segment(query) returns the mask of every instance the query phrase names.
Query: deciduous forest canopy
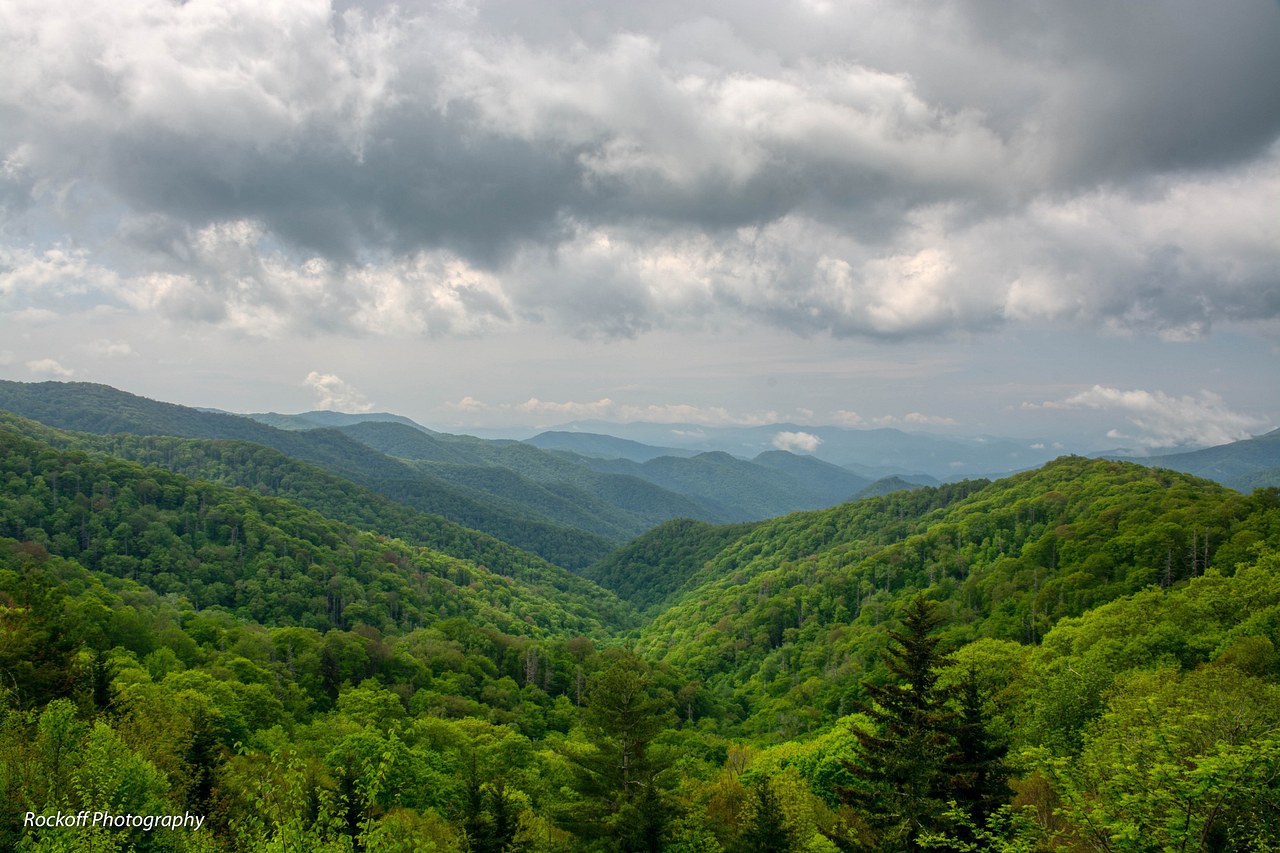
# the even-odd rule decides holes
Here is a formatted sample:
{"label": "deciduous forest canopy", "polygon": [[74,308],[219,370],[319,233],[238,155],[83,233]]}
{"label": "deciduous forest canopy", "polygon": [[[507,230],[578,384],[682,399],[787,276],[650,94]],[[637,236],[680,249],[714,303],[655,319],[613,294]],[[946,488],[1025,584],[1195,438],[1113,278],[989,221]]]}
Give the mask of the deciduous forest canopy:
{"label": "deciduous forest canopy", "polygon": [[[385,424],[288,433],[245,419],[166,407],[108,391],[42,410],[45,387],[10,384],[0,425],[0,847],[17,850],[326,851],[1022,851],[1275,850],[1280,822],[1280,491],[1241,492],[1187,474],[1125,462],[1069,457],[1002,479],[923,486],[740,524],[677,517],[670,490],[609,490],[562,454],[418,432],[389,443]],[[579,525],[533,527],[509,504],[480,532],[457,520],[485,502],[445,481],[414,479],[429,450],[453,453],[457,473],[484,456],[545,486],[574,474],[579,518],[621,518],[642,504],[670,518],[631,540],[615,532],[584,540]],[[81,812],[203,815],[201,828],[27,827],[25,815]],[[435,484],[470,504],[424,503]],[[381,460],[355,476],[353,458]],[[367,458],[316,449],[358,447]],[[605,543],[595,558],[582,542]]]}

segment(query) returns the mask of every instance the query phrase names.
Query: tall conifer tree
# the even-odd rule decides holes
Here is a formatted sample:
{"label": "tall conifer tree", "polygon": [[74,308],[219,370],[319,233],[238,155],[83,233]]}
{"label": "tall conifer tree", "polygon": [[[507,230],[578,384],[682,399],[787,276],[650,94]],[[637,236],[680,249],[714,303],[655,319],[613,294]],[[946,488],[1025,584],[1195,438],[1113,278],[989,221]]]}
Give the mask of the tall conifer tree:
{"label": "tall conifer tree", "polygon": [[888,632],[893,643],[884,654],[884,664],[896,681],[881,685],[863,683],[869,698],[860,708],[874,723],[874,732],[859,732],[859,762],[846,762],[847,768],[865,784],[842,791],[843,798],[862,809],[878,836],[876,849],[916,851],[920,833],[937,827],[946,808],[951,785],[957,714],[947,705],[951,692],[938,684],[938,669],[943,660],[938,650],[939,639],[932,634],[939,621],[934,605],[919,594],[907,604],[900,630]]}

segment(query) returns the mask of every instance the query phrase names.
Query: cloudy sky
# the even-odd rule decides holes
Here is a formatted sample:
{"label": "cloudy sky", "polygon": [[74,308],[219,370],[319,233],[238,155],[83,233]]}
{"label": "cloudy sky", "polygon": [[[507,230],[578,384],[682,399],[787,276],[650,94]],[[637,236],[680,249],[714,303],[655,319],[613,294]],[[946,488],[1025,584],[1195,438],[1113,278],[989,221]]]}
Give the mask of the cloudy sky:
{"label": "cloudy sky", "polygon": [[1152,447],[1228,441],[1280,426],[1280,6],[1277,0],[1112,2],[1108,0],[856,0],[373,2],[338,0],[0,0],[0,377],[100,381],[154,398],[234,410],[389,409],[438,428],[531,427],[582,418],[719,423],[846,424]]}

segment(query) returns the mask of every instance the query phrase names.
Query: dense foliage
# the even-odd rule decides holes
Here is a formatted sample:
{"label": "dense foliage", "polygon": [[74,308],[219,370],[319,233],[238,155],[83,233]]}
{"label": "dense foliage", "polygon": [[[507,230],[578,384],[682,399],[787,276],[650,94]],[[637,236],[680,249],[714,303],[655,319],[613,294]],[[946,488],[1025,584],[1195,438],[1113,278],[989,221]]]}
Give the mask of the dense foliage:
{"label": "dense foliage", "polygon": [[0,381],[0,409],[62,429],[105,435],[121,434],[249,441],[276,450],[293,459],[312,464],[419,511],[437,515],[472,529],[480,530],[562,566],[577,569],[606,555],[615,543],[606,538],[561,524],[536,512],[533,507],[520,507],[494,500],[493,496],[434,478],[406,462],[381,453],[335,429],[292,431],[276,429],[245,417],[205,411],[145,399],[105,386],[86,383],[20,383]]}
{"label": "dense foliage", "polygon": [[647,610],[667,604],[702,566],[730,543],[751,530],[753,525],[714,526],[694,519],[677,519],[658,526],[619,549],[603,560],[587,568],[582,574],[614,592],[637,608]]}
{"label": "dense foliage", "polygon": [[0,412],[0,427],[61,449],[100,453],[163,468],[193,479],[230,486],[240,486],[258,494],[281,497],[337,521],[426,548],[482,566],[495,573],[553,587],[580,598],[591,598],[598,613],[619,624],[627,623],[631,616],[608,598],[599,599],[597,589],[535,555],[498,540],[492,536],[416,510],[316,466],[295,460],[277,451],[251,442],[116,434],[101,436],[57,430]]}
{"label": "dense foliage", "polygon": [[1280,513],[1273,490],[1248,497],[1172,472],[1080,458],[1065,459],[995,484],[974,482],[893,494],[815,513],[794,515],[756,526],[705,562],[693,576],[694,591],[654,618],[642,633],[640,649],[704,682],[720,703],[721,713],[748,719],[751,731],[786,738],[805,732],[850,709],[850,688],[875,668],[885,623],[903,598],[928,589],[944,604],[951,644],[987,637],[1036,644],[1058,620],[1152,585],[1168,587],[1218,565],[1228,571],[1251,556],[1253,545],[1280,536]]}
{"label": "dense foliage", "polygon": [[[753,524],[722,528],[689,521],[666,523],[591,570],[651,618],[638,630],[630,607],[592,583],[497,541],[415,513],[335,476],[245,441],[68,434],[8,417],[0,425],[0,849],[27,851],[527,851],[677,851],[687,853],[882,851],[1269,851],[1280,844],[1280,492],[1268,489],[1246,496],[1173,472],[1074,457],[1004,480],[919,489]],[[86,811],[203,817],[201,828],[27,827],[26,816]]]}
{"label": "dense foliage", "polygon": [[502,577],[484,567],[353,528],[286,501],[201,481],[101,455],[60,450],[0,427],[0,476],[6,487],[0,498],[0,536],[17,538],[105,574],[137,580],[160,593],[180,596],[199,609],[216,606],[267,624],[300,625],[326,630],[364,623],[382,630],[413,629],[444,615],[463,616],[522,632],[530,625],[545,630],[598,630],[598,614],[622,611],[608,606],[607,594],[555,567],[522,572],[523,577]]}

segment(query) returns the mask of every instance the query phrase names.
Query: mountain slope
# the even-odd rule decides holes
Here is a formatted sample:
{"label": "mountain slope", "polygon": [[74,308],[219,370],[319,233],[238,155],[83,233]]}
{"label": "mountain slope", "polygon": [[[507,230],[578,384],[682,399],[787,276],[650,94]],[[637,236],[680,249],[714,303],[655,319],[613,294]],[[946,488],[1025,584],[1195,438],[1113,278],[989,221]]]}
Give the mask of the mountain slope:
{"label": "mountain slope", "polygon": [[753,463],[784,473],[805,484],[814,496],[826,507],[848,501],[869,485],[871,481],[839,466],[833,465],[811,456],[803,456],[775,449],[761,454],[752,459]]}
{"label": "mountain slope", "polygon": [[447,483],[377,451],[334,429],[290,431],[276,429],[244,417],[210,412],[154,401],[101,385],[85,383],[21,383],[0,381],[0,409],[64,429],[100,434],[122,433],[251,441],[275,449],[295,459],[312,463],[425,513],[432,513],[484,532],[564,566],[578,569],[610,552],[614,543],[604,537],[573,529],[513,506],[501,507],[490,496]]}
{"label": "mountain slope", "polygon": [[478,565],[354,528],[287,501],[197,480],[101,454],[61,449],[15,431],[0,423],[0,536],[32,541],[52,553],[79,561],[91,570],[134,579],[159,592],[187,598],[197,609],[219,606],[260,623],[330,629],[366,624],[382,630],[407,630],[452,616],[462,616],[515,633],[574,630],[598,633],[627,613],[607,592],[554,566],[516,578],[502,577]]}
{"label": "mountain slope", "polygon": [[162,468],[190,478],[249,489],[258,494],[284,498],[354,527],[396,538],[487,567],[495,573],[535,583],[559,584],[568,591],[583,593],[576,578],[534,554],[435,515],[423,513],[313,465],[293,459],[273,449],[252,442],[117,434],[104,436],[63,431],[1,412],[0,427],[62,450],[99,452],[124,460]]}
{"label": "mountain slope", "polygon": [[660,609],[671,601],[685,584],[713,557],[724,549],[729,543],[751,531],[755,524],[716,526],[692,519],[677,519],[658,526],[582,572],[583,576],[612,591],[639,610],[648,611]]}
{"label": "mountain slope", "polygon": [[873,662],[884,637],[876,627],[914,590],[927,590],[944,603],[952,642],[985,636],[1033,643],[1061,618],[1150,585],[1178,583],[1213,566],[1226,570],[1250,556],[1254,542],[1280,537],[1280,501],[1264,492],[1250,499],[1203,480],[1129,464],[1069,458],[990,485],[979,481],[938,489],[922,488],[766,522],[735,538],[687,581],[678,600],[642,630],[641,650],[712,685],[729,701],[757,709],[753,731],[800,730],[826,713],[833,713]]}
{"label": "mountain slope", "polygon": [[1274,469],[1280,468],[1280,429],[1260,436],[1219,446],[1189,452],[1163,455],[1146,459],[1134,459],[1139,463],[1176,470],[1213,480],[1243,491],[1258,487],[1280,485],[1280,479],[1275,476]]}
{"label": "mountain slope", "polygon": [[681,450],[670,447],[659,447],[599,433],[556,431],[547,431],[525,440],[525,443],[544,449],[568,451],[581,456],[605,459],[624,459],[642,463],[661,456],[696,456],[696,451]]}

